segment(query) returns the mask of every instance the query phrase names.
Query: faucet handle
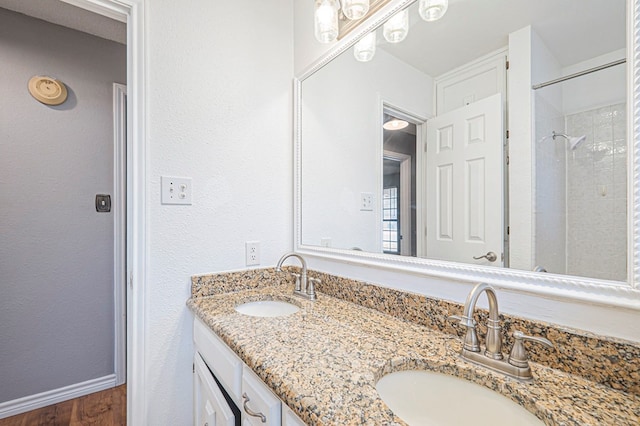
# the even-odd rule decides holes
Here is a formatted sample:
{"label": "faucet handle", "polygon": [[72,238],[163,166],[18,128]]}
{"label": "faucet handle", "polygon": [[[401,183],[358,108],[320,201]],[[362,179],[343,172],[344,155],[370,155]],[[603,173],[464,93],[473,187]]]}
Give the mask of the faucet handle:
{"label": "faucet handle", "polygon": [[449,320],[454,322],[458,322],[459,325],[462,325],[468,328],[474,328],[477,324],[475,320],[472,318],[461,315],[452,315],[448,317]]}
{"label": "faucet handle", "polygon": [[297,291],[301,291],[301,284],[300,277],[301,279],[301,274],[295,273],[291,273],[291,275],[295,277],[295,290]]}
{"label": "faucet handle", "polygon": [[452,315],[447,318],[456,322],[457,320],[459,325],[465,326],[467,331],[463,340],[463,348],[472,352],[480,352],[480,347],[479,340],[477,335],[476,326],[476,321],[472,317],[468,317],[463,315]]}
{"label": "faucet handle", "polygon": [[508,359],[509,364],[519,367],[526,368],[528,365],[528,358],[524,343],[525,340],[539,343],[549,348],[553,349],[554,347],[553,343],[549,340],[545,338],[526,335],[520,331],[517,330],[512,333],[515,340],[514,344]]}
{"label": "faucet handle", "polygon": [[316,284],[320,284],[321,280],[317,278],[312,277],[308,277],[308,284],[307,293],[310,300],[316,300],[315,285]]}

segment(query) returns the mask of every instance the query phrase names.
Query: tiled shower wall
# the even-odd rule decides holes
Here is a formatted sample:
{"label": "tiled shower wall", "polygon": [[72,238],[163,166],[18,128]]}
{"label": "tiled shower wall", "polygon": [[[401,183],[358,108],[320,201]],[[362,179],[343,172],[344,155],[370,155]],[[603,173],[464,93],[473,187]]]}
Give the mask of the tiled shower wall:
{"label": "tiled shower wall", "polygon": [[566,168],[567,172],[566,193],[567,217],[567,274],[622,281],[626,281],[627,229],[627,187],[626,182],[627,170],[626,117],[625,104],[622,103],[565,116],[566,133],[573,136],[587,135],[586,141],[574,151],[567,151]]}

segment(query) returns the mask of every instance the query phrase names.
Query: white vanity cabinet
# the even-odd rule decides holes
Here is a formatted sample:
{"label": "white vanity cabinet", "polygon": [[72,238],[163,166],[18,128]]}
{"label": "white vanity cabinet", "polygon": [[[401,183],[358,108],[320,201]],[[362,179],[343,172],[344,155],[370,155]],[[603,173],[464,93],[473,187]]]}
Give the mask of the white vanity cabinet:
{"label": "white vanity cabinet", "polygon": [[[194,319],[194,339],[196,351],[194,365],[194,424],[198,426],[228,425],[259,426],[301,426],[305,425],[271,390],[229,347],[198,318]],[[226,416],[224,407],[217,408],[220,403],[215,391],[219,391],[222,401],[226,401],[216,383],[216,378],[235,406],[227,408],[231,411],[238,410],[235,417],[229,420]]]}
{"label": "white vanity cabinet", "polygon": [[243,403],[242,410],[243,419],[242,426],[258,426],[262,425],[273,426],[281,426],[281,410],[282,404],[279,398],[275,396],[267,386],[245,365],[243,368],[242,387],[242,395]]}

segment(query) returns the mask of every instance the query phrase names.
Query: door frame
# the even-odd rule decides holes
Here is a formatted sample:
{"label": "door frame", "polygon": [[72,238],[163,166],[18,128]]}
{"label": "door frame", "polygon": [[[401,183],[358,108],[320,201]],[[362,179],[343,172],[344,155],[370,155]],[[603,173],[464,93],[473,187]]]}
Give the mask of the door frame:
{"label": "door frame", "polygon": [[[380,158],[377,187],[378,189],[378,200],[382,200],[382,193],[384,173],[383,168],[384,146],[384,134],[383,127],[384,114],[387,113],[416,125],[416,182],[415,186],[416,196],[416,211],[420,212],[425,202],[424,173],[425,175],[424,166],[426,146],[426,130],[427,122],[431,117],[421,115],[421,114],[401,107],[378,94],[378,103],[379,107],[378,116],[378,143],[376,149],[376,158]],[[420,257],[422,252],[426,246],[423,241],[426,236],[426,224],[420,214],[416,214],[416,257]],[[379,250],[382,254],[382,205],[380,201],[377,211],[377,215],[376,220],[377,224],[376,231],[380,241]]]}
{"label": "door frame", "polygon": [[114,364],[115,382],[116,386],[126,383],[126,250],[127,246],[126,233],[126,147],[127,127],[126,114],[127,110],[126,105],[127,100],[126,85],[113,83],[113,124],[114,146],[114,179],[113,183],[114,211],[114,339]]}
{"label": "door frame", "polygon": [[145,103],[146,99],[145,56],[145,0],[59,0],[73,5],[126,23],[127,33],[127,84],[126,116],[127,122],[126,169],[126,275],[128,283],[126,293],[126,340],[127,424],[147,424],[147,418],[145,392],[145,303],[146,277],[148,261],[147,252],[147,167],[146,114]]}

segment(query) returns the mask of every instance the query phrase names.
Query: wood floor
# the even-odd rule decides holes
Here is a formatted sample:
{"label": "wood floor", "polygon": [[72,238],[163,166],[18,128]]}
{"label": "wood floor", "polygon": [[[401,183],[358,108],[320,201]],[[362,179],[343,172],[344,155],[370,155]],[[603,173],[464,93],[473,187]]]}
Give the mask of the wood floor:
{"label": "wood floor", "polygon": [[0,420],[0,426],[38,426],[42,425],[63,426],[79,426],[90,425],[103,426],[126,425],[126,384],[117,387],[99,392],[75,399]]}

